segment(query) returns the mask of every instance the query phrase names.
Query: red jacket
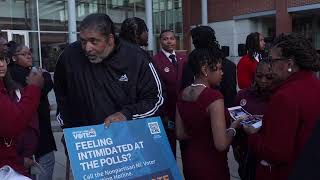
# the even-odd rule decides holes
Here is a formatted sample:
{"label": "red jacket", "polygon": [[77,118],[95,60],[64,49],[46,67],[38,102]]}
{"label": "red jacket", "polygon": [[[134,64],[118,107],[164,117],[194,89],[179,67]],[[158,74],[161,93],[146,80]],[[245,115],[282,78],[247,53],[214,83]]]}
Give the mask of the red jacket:
{"label": "red jacket", "polygon": [[182,72],[187,60],[186,56],[180,53],[176,52],[177,66],[176,68],[168,59],[165,54],[161,51],[153,57],[153,63],[161,79],[165,85],[166,93],[167,97],[165,100],[165,111],[166,111],[165,115],[168,115],[169,119],[173,121],[174,121],[175,115],[176,104],[179,93],[181,89]]}
{"label": "red jacket", "polygon": [[240,89],[249,89],[254,80],[254,76],[256,71],[256,67],[258,63],[259,62],[254,59],[252,59],[248,54],[242,57],[237,65],[237,73],[238,85]]}
{"label": "red jacket", "polygon": [[[320,100],[320,81],[316,78],[312,72],[305,71],[301,71],[294,74],[290,77],[281,85],[277,88],[274,95],[272,96],[265,115],[262,128],[259,133],[249,136],[249,144],[253,150],[258,161],[256,175],[256,179],[263,180],[283,180],[288,178],[294,162],[297,158],[303,148],[314,128],[317,120],[320,116],[319,104]],[[269,163],[272,167],[261,165],[260,160],[264,160]]]}
{"label": "red jacket", "polygon": [[[0,128],[0,167],[7,165],[11,166],[15,170],[23,174],[24,170],[23,164],[19,161],[16,149],[15,139],[27,126],[29,122],[37,111],[39,103],[40,97],[40,88],[33,85],[30,85],[26,87],[19,103],[12,101],[8,95],[2,80],[0,80],[0,119],[1,123]],[[6,147],[5,145],[4,138],[8,143],[12,138],[12,144],[10,147]]]}

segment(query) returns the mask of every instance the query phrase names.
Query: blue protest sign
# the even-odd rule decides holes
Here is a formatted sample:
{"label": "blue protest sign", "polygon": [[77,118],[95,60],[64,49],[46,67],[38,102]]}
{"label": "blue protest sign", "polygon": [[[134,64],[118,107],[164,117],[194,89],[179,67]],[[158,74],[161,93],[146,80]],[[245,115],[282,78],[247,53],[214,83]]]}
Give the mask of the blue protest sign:
{"label": "blue protest sign", "polygon": [[97,179],[104,180],[127,179],[146,179],[150,180],[155,179],[168,179],[181,180],[182,178],[173,155],[163,126],[159,117],[149,118],[116,123],[112,123],[107,129],[104,125],[98,125],[64,129],[64,133],[73,174],[75,180],[82,180]]}

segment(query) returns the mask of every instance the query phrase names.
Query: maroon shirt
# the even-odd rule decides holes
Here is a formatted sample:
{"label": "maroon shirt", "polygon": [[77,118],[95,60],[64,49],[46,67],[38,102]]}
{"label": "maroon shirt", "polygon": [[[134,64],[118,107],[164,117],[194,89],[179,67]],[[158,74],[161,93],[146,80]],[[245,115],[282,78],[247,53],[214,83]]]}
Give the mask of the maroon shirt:
{"label": "maroon shirt", "polygon": [[177,104],[178,108],[184,127],[186,134],[190,137],[186,140],[184,140],[184,145],[181,151],[184,175],[185,179],[190,180],[229,180],[230,178],[227,159],[227,154],[228,150],[220,152],[216,149],[212,133],[210,114],[208,111],[208,106],[215,101],[223,98],[222,94],[218,91],[207,87],[203,90],[195,101],[186,101],[180,98]]}
{"label": "maroon shirt", "polygon": [[165,115],[167,115],[171,121],[174,121],[175,115],[176,104],[179,93],[181,89],[181,85],[182,73],[184,67],[187,60],[186,56],[177,52],[176,52],[177,67],[172,63],[170,61],[162,51],[161,51],[153,57],[153,63],[161,79],[165,85],[166,93],[167,97],[164,104],[165,106]]}
{"label": "maroon shirt", "polygon": [[[252,89],[248,89],[240,90],[237,95],[235,101],[235,106],[240,106],[248,112],[253,115],[264,115],[266,111],[268,103],[270,98],[269,94],[259,94],[258,92],[251,88]],[[239,166],[243,166],[243,164],[247,155],[248,149],[248,142],[247,135],[242,129],[238,129],[237,134],[237,135],[233,141],[232,145],[233,145],[235,159],[239,162]]]}
{"label": "maroon shirt", "polygon": [[[306,71],[301,71],[294,74],[290,77],[276,89],[275,94],[272,96],[265,115],[262,128],[260,132],[249,136],[249,143],[253,150],[258,162],[256,173],[256,179],[263,180],[280,180],[287,179],[294,163],[303,148],[314,128],[317,120],[320,116],[319,101],[320,103],[320,81],[316,78],[312,72]],[[271,166],[271,172],[269,166],[263,166],[260,164],[260,160],[264,160],[273,166]]]}
{"label": "maroon shirt", "polygon": [[243,90],[240,90],[237,95],[236,98],[235,102],[235,106],[240,106],[248,112],[253,115],[264,115],[268,104],[269,98],[267,95],[261,95],[256,92],[252,89],[247,89]]}
{"label": "maroon shirt", "polygon": [[[12,101],[8,95],[2,80],[0,80],[0,119],[1,123],[0,130],[0,167],[7,165],[11,166],[12,168],[20,173],[24,174],[24,169],[23,165],[19,160],[16,149],[15,139],[27,126],[29,122],[37,111],[39,103],[40,97],[40,88],[33,85],[30,85],[26,87],[19,103]],[[8,143],[12,137],[12,146],[6,148],[4,141],[4,137]]]}

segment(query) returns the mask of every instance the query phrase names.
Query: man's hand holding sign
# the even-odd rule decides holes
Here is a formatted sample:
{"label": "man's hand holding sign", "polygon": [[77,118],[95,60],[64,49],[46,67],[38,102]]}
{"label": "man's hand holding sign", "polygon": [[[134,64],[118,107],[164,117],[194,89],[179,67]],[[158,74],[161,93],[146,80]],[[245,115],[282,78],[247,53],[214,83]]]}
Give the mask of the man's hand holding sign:
{"label": "man's hand holding sign", "polygon": [[[163,127],[160,118],[149,118],[132,121],[127,121],[120,112],[114,114],[105,119],[105,124],[75,128],[68,128],[64,130],[66,142],[74,177],[76,180],[95,179],[113,180],[114,179],[149,179],[161,177],[166,177],[170,179],[182,179],[171,150]],[[104,127],[108,124],[108,128]]]}

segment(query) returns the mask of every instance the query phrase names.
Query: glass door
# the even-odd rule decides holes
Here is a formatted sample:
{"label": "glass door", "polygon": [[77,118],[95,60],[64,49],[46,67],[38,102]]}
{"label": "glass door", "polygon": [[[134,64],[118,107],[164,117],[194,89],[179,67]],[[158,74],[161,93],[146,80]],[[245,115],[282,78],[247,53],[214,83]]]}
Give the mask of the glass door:
{"label": "glass door", "polygon": [[7,32],[8,41],[14,41],[18,44],[23,44],[29,47],[30,46],[29,41],[29,35],[27,31],[24,31],[10,30],[5,31]]}

